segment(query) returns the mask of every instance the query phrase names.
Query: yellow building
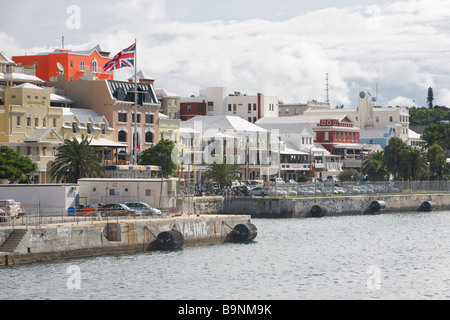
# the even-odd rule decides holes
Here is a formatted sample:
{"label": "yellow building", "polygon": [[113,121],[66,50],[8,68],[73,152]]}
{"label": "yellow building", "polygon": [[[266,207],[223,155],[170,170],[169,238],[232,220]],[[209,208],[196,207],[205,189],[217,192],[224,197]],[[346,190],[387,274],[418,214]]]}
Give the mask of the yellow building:
{"label": "yellow building", "polygon": [[0,91],[0,95],[2,103],[0,106],[0,143],[11,148],[20,154],[30,157],[32,161],[38,164],[38,171],[33,178],[35,183],[49,183],[50,181],[48,172],[51,164],[55,157],[57,148],[63,143],[63,138],[58,132],[58,128],[62,127],[63,113],[62,108],[51,106],[50,91],[29,83],[26,83],[9,87],[3,87]]}

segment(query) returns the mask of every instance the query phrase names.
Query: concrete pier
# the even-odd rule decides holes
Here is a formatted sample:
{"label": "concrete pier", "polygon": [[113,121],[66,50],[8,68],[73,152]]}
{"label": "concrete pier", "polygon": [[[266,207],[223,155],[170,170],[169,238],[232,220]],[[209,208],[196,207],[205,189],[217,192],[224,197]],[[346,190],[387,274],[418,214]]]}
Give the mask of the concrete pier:
{"label": "concrete pier", "polygon": [[228,236],[235,226],[250,221],[250,216],[242,215],[234,215],[230,216],[222,215],[182,215],[168,218],[157,219],[153,218],[145,219],[123,219],[107,221],[92,221],[52,224],[36,227],[15,226],[15,228],[5,227],[0,227],[0,245],[6,248],[8,239],[13,244],[8,246],[9,252],[0,252],[0,265],[11,265],[65,258],[84,257],[115,253],[147,251],[157,250],[156,238],[160,232],[175,230],[179,231],[184,237],[184,246],[188,246],[226,242]]}

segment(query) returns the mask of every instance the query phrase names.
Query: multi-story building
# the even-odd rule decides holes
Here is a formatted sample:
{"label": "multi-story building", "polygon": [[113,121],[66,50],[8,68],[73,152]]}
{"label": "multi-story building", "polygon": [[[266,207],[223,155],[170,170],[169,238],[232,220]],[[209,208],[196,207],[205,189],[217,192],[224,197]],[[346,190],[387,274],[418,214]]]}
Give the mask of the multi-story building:
{"label": "multi-story building", "polygon": [[[361,92],[357,108],[328,109],[318,108],[310,108],[303,113],[304,116],[318,116],[322,118],[332,115],[333,116],[346,116],[358,127],[362,130],[368,131],[377,130],[385,130],[392,127],[396,137],[400,138],[405,142],[409,141],[409,111],[407,107],[383,108],[374,106],[374,102],[369,93]],[[374,138],[379,136],[374,132]],[[368,136],[366,133],[366,139]]]}
{"label": "multi-story building", "polygon": [[228,164],[235,164],[239,165],[242,179],[268,180],[273,175],[278,174],[279,155],[277,151],[279,147],[279,140],[273,141],[270,132],[239,117],[233,116],[199,116],[180,123],[180,140],[181,144],[178,148],[182,159],[182,165],[185,170],[189,165],[193,181],[202,181],[202,176],[211,164],[221,162],[225,157]]}
{"label": "multi-story building", "polygon": [[127,150],[122,149],[118,151],[120,156],[119,160],[133,162],[135,161],[133,150],[142,151],[151,147],[159,141],[158,133],[159,111],[160,104],[157,99],[155,92],[151,83],[143,82],[137,83],[138,89],[137,106],[135,106],[135,82],[125,81],[101,80],[92,80],[68,81],[63,77],[59,77],[57,81],[51,83],[51,85],[65,90],[66,96],[73,100],[75,108],[91,109],[100,115],[104,115],[109,124],[115,131],[115,141],[127,145]]}
{"label": "multi-story building", "polygon": [[251,96],[239,93],[229,94],[227,88],[223,87],[211,87],[200,91],[199,97],[181,98],[181,119],[184,120],[191,118],[197,115],[216,116],[237,116],[254,124],[259,119],[263,117],[274,117],[278,116],[278,97],[265,96],[262,92]]}
{"label": "multi-story building", "polygon": [[330,103],[324,102],[319,102],[315,100],[311,100],[313,101],[309,101],[305,104],[301,103],[295,104],[279,104],[279,117],[287,117],[301,115],[307,110],[311,108],[314,109],[330,109]]}
{"label": "multi-story building", "polygon": [[155,89],[155,91],[157,98],[161,104],[159,111],[161,113],[167,115],[169,119],[180,119],[180,96],[170,92],[164,89]]}
{"label": "multi-story building", "polygon": [[16,63],[22,66],[30,67],[34,69],[37,77],[45,81],[49,81],[61,74],[65,74],[66,81],[76,81],[83,77],[86,72],[92,72],[95,78],[106,80],[114,80],[113,72],[105,72],[102,70],[105,64],[112,59],[109,56],[111,52],[105,52],[98,45],[91,49],[86,51],[75,51],[64,49],[58,49],[53,52],[42,53],[34,55],[15,56],[11,59]]}
{"label": "multi-story building", "polygon": [[90,145],[96,149],[98,155],[102,160],[102,166],[117,165],[125,165],[125,151],[128,146],[127,144],[118,142],[115,141],[115,131],[109,124],[105,116],[101,116],[91,109],[67,108],[62,108],[63,114],[63,123],[59,133],[62,138],[72,140],[70,139],[77,138],[80,142],[82,137],[86,137],[90,140]]}
{"label": "multi-story building", "polygon": [[20,154],[30,157],[38,166],[38,170],[33,177],[30,177],[34,183],[50,183],[50,177],[49,173],[51,164],[54,160],[57,148],[63,144],[63,138],[58,132],[58,128],[61,128],[63,116],[62,108],[51,106],[51,91],[27,82],[19,85],[3,87],[0,91],[0,136],[0,144],[8,146]]}

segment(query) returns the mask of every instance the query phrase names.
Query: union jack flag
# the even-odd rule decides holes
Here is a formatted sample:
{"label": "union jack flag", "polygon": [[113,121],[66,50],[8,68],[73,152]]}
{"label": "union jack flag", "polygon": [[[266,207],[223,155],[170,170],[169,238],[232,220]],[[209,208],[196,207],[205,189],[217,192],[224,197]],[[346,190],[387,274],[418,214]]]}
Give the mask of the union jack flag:
{"label": "union jack flag", "polygon": [[114,56],[113,59],[106,63],[103,69],[104,73],[110,71],[124,67],[134,67],[135,58],[136,44],[134,44],[129,47],[123,50]]}

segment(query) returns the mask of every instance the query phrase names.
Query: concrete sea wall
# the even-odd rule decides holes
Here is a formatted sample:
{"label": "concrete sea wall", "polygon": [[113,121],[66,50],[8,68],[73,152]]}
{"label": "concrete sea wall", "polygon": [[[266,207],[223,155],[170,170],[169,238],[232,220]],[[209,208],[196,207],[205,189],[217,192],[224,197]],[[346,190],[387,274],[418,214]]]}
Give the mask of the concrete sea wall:
{"label": "concrete sea wall", "polygon": [[[308,217],[313,206],[318,205],[325,207],[327,210],[327,216],[332,215],[349,215],[366,214],[372,202],[377,201],[382,201],[386,203],[386,207],[385,212],[417,211],[423,202],[427,201],[433,204],[436,210],[450,210],[450,194],[424,194],[422,195],[414,194],[412,195],[384,195],[343,197],[297,198],[252,198],[248,197],[236,198],[223,198],[220,213],[225,214],[247,214],[254,218],[285,218]],[[208,207],[201,199],[198,210],[203,210]],[[209,208],[214,210],[218,208],[217,199]],[[217,213],[213,211],[209,213]]]}
{"label": "concrete sea wall", "polygon": [[[16,227],[15,231],[21,229],[24,235],[13,252],[0,252],[0,265],[7,265],[18,264],[64,258],[83,257],[112,253],[146,251],[158,250],[155,241],[158,234],[165,231],[176,230],[182,233],[184,237],[184,245],[189,246],[201,244],[220,243],[226,241],[227,236],[236,225],[250,222],[250,216],[209,216],[185,215],[162,219],[128,220],[122,220],[106,222],[97,221],[78,223],[69,223],[50,225],[43,227]],[[2,228],[0,232],[0,245],[4,243],[12,233],[12,229]]]}

